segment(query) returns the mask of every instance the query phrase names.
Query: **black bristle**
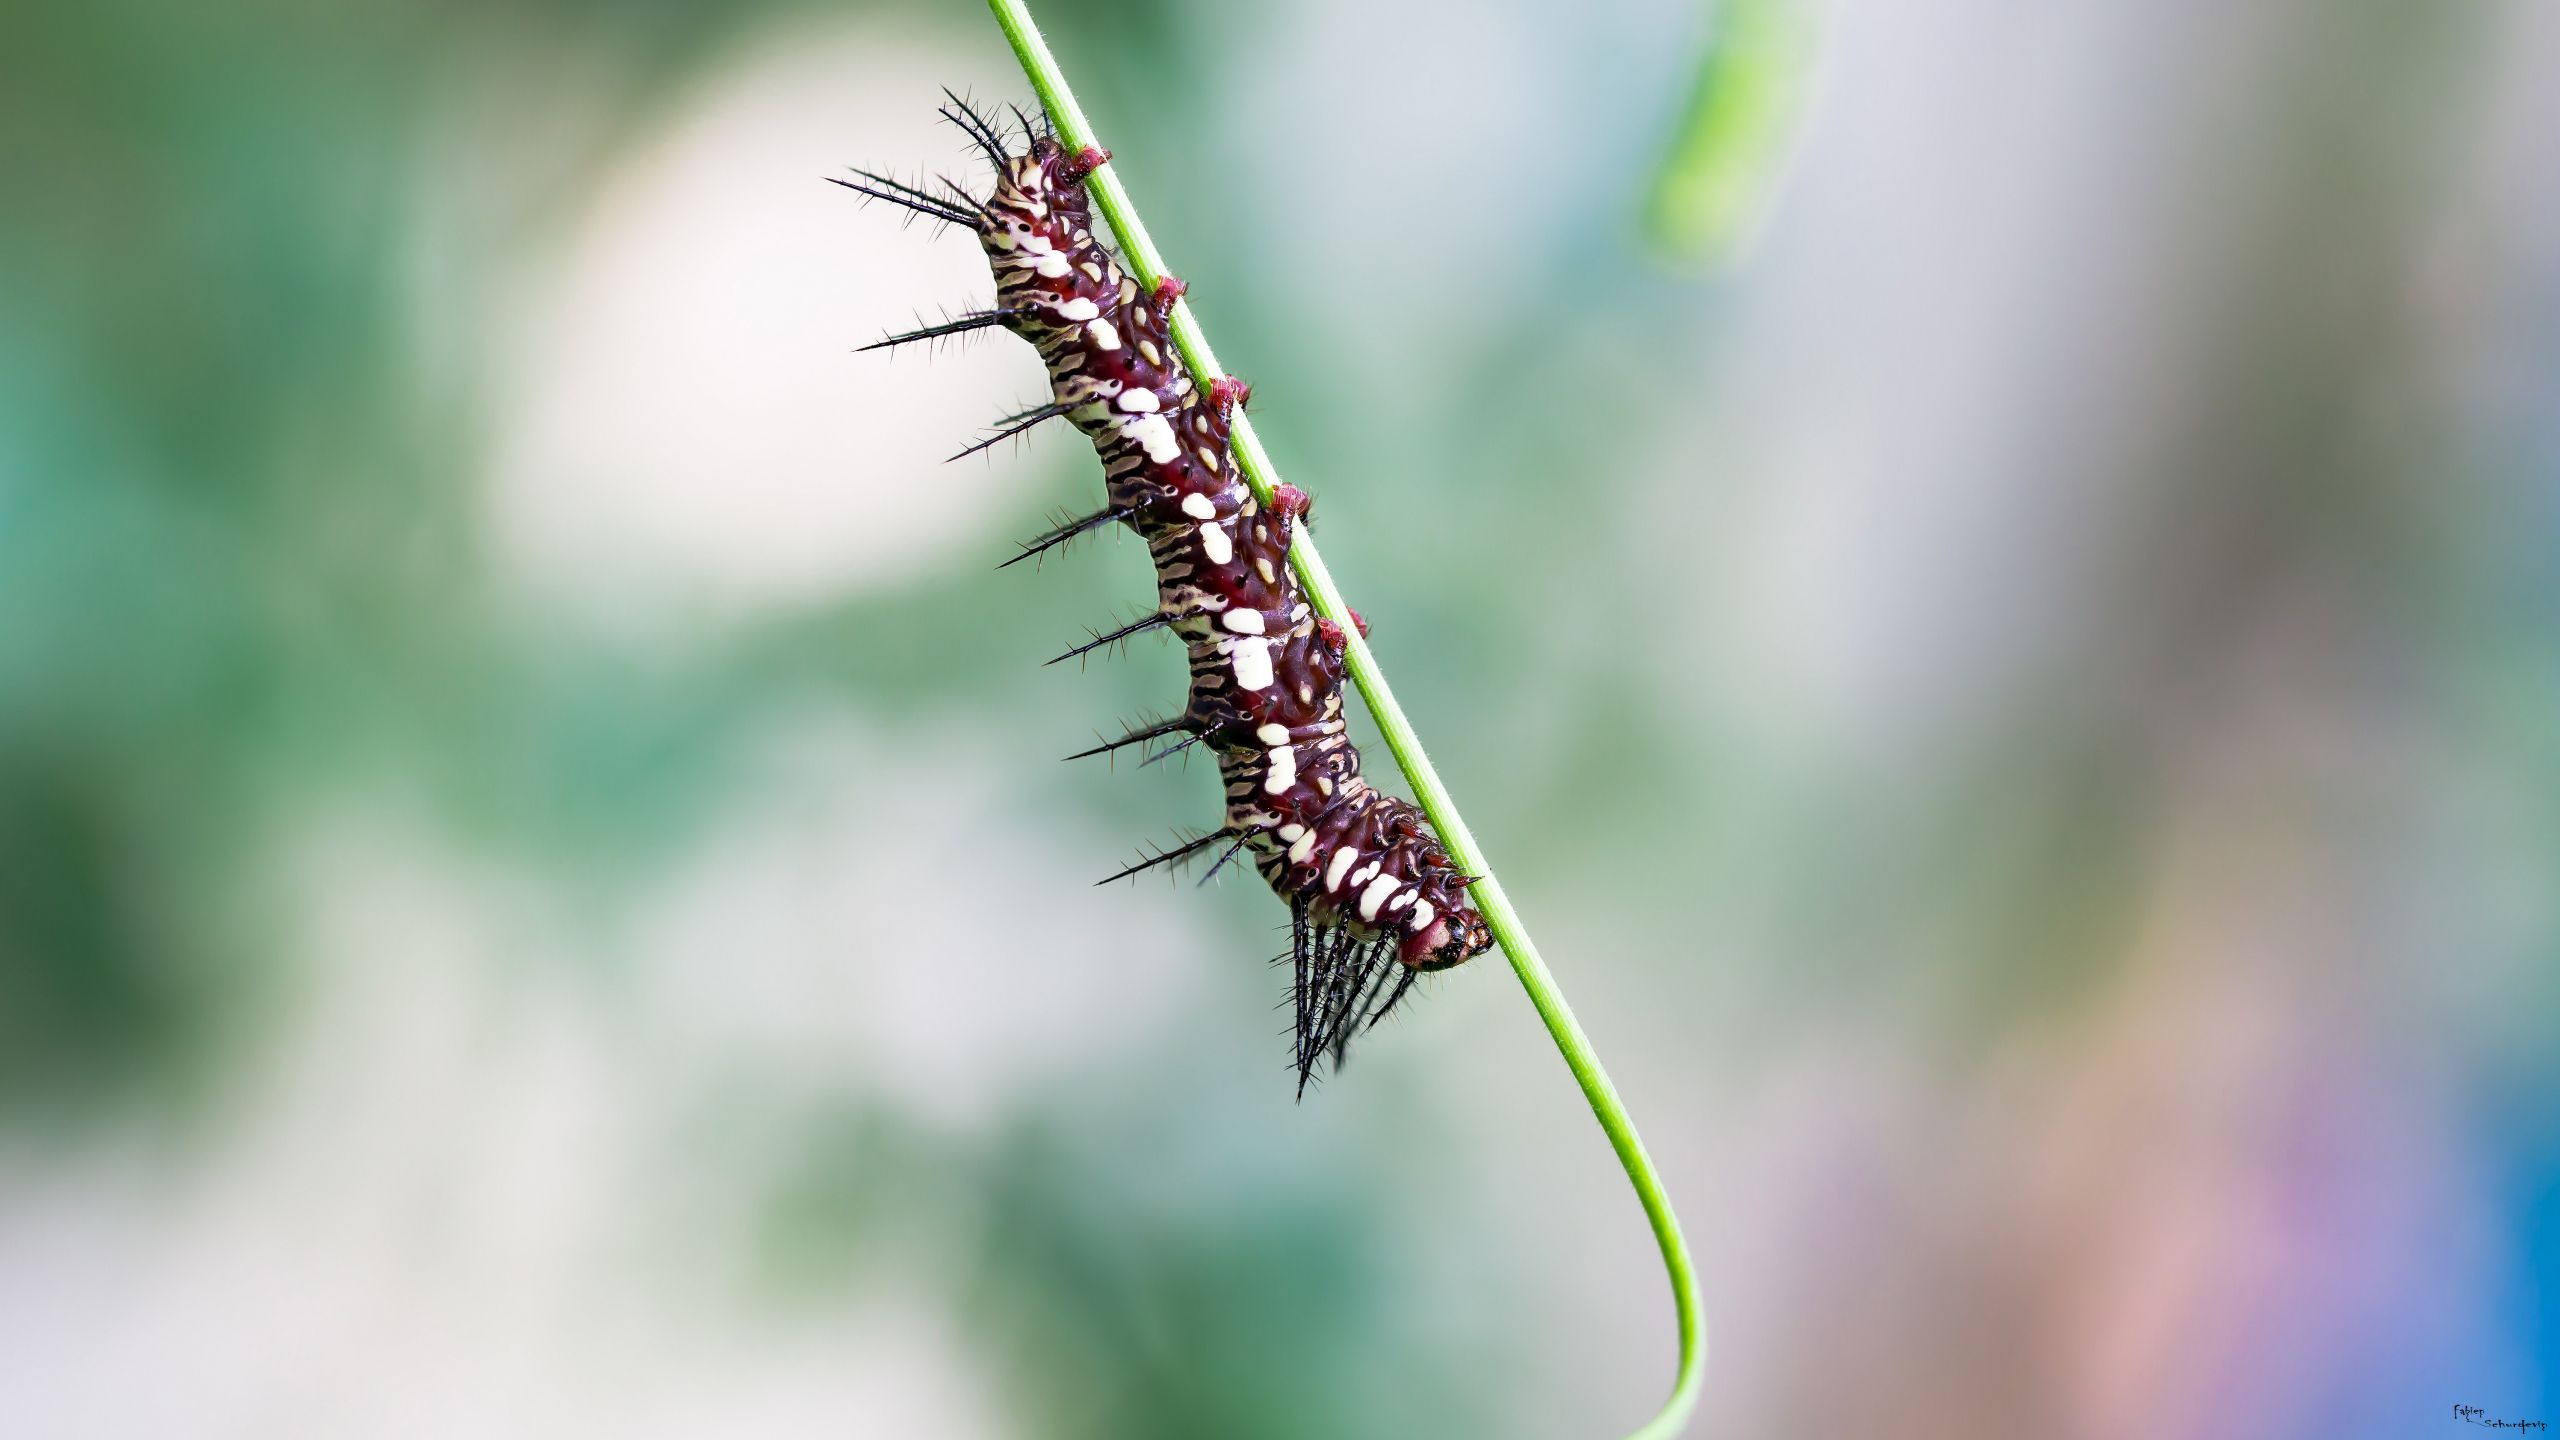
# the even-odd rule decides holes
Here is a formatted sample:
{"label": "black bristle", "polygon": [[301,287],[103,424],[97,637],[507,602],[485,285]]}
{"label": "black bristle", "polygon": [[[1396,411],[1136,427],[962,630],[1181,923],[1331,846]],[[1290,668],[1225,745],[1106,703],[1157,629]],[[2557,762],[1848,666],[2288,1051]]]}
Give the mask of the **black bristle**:
{"label": "black bristle", "polygon": [[1237,836],[1231,846],[1225,850],[1196,884],[1203,887],[1211,883],[1230,861],[1239,853],[1245,849],[1248,842],[1246,836]]}
{"label": "black bristle", "polygon": [[1188,716],[1178,716],[1173,719],[1155,722],[1129,730],[1117,739],[1064,757],[1070,761],[1113,752],[1132,745],[1140,745],[1165,736],[1183,732],[1191,728]]}
{"label": "black bristle", "polygon": [[830,176],[828,181],[860,193],[948,223],[975,230],[978,223],[972,212],[961,210],[948,201],[865,171],[854,170],[867,184]]}
{"label": "black bristle", "polygon": [[1059,523],[1021,547],[1020,553],[1000,564],[997,568],[1007,568],[1103,526],[1124,519],[1132,512],[1126,509],[1112,508]]}
{"label": "black bristle", "polygon": [[1095,650],[1114,645],[1146,630],[1171,626],[1175,617],[1168,612],[1157,611],[1106,632],[1088,629],[1089,642],[1076,646],[1043,663],[1054,666],[1066,660],[1084,656]]}
{"label": "black bristle", "polygon": [[1052,401],[1002,418],[995,433],[966,447],[949,458],[952,462],[983,451],[1005,440],[1019,435],[1048,420],[1066,415],[1086,402]]}
{"label": "black bristle", "polygon": [[1215,830],[1167,849],[1158,848],[1154,854],[1097,882],[1097,886],[1133,877],[1149,869],[1161,866],[1178,865],[1189,857],[1227,837],[1227,831]]}
{"label": "black bristle", "polygon": [[945,87],[943,91],[951,106],[939,112],[948,120],[963,130],[981,150],[992,165],[1001,173],[1010,159],[1009,153],[992,125],[979,115],[969,103]]}
{"label": "black bristle", "polygon": [[906,332],[888,335],[876,342],[859,348],[858,353],[891,348],[902,345],[970,332],[1001,325],[1012,318],[1013,312],[999,309],[972,313]]}

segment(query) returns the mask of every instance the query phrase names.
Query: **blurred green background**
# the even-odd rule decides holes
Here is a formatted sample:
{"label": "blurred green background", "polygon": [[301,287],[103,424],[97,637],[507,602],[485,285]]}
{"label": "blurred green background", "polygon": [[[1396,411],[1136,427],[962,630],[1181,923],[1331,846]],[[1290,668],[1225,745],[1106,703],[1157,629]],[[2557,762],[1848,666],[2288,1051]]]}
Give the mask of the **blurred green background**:
{"label": "blurred green background", "polygon": [[[1058,765],[1094,731],[1179,693],[1177,652],[1047,670],[1036,662],[1148,592],[1143,548],[1113,542],[996,576],[1008,542],[1099,487],[1071,435],[938,463],[1041,378],[1012,340],[885,358],[852,347],[990,290],[975,251],[819,182],[845,165],[965,170],[937,87],[1028,100],[990,21],[973,5],[17,2],[0,17],[0,1424],[7,1436],[1605,1437],[1651,1412],[1671,1368],[1670,1306],[1637,1208],[1502,962],[1452,972],[1305,1105],[1290,1103],[1275,902],[1256,885],[1090,887],[1145,839],[1215,813],[1206,774]],[[1060,2],[1041,18],[1290,478],[1315,493],[1325,554],[1657,1150],[1698,1250],[1715,1343],[1699,1435],[2235,1437],[2452,1434],[2454,1405],[2560,1420],[2560,163],[2560,10],[2538,0],[2185,0],[2032,6],[1749,0],[1751,47],[1693,2],[1197,6]]]}

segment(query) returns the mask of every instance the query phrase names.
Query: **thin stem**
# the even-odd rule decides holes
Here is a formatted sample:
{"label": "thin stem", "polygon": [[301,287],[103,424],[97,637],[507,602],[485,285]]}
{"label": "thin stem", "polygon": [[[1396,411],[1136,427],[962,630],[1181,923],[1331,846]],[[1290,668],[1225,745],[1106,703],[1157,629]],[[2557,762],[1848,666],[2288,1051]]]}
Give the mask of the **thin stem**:
{"label": "thin stem", "polygon": [[[1627,1440],[1665,1440],[1679,1433],[1699,1398],[1704,1362],[1703,1320],[1691,1260],[1665,1190],[1627,1110],[1398,704],[1311,539],[1300,526],[1290,558],[1316,611],[1340,625],[1346,638],[1348,669],[1416,796],[1460,868],[1480,878],[1472,894],[1604,1130],[1648,1217],[1670,1282],[1678,1318],[1679,1362],[1674,1388],[1659,1412]],[[1022,0],[988,1],[1066,149],[1100,144]],[[1142,288],[1151,288],[1167,269],[1112,167],[1105,165],[1088,177],[1088,187]],[[1232,433],[1240,469],[1260,499],[1269,502],[1279,478],[1249,419],[1238,412]],[[1223,374],[1186,302],[1176,301],[1171,333],[1198,383],[1205,387]]]}

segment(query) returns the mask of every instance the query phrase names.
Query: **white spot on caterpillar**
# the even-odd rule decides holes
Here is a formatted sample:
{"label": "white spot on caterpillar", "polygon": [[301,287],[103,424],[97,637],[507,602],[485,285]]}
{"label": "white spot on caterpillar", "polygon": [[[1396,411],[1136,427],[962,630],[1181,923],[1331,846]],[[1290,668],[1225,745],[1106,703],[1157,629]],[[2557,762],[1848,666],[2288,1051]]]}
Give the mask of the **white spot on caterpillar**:
{"label": "white spot on caterpillar", "polygon": [[1318,836],[1312,831],[1307,831],[1294,841],[1287,852],[1287,858],[1293,863],[1304,863],[1309,859],[1317,842]]}
{"label": "white spot on caterpillar", "polygon": [[1153,391],[1143,388],[1132,388],[1119,395],[1118,402],[1121,409],[1134,413],[1152,413],[1159,409],[1160,403]]}
{"label": "white spot on caterpillar", "polygon": [[1382,867],[1382,861],[1373,861],[1353,875],[1350,882],[1355,888],[1366,884],[1377,875]]}
{"label": "white spot on caterpillar", "polygon": [[1330,860],[1325,877],[1324,886],[1329,893],[1339,889],[1343,878],[1358,858],[1357,852],[1353,847],[1345,846],[1337,849]]}
{"label": "white spot on caterpillar", "polygon": [[1217,509],[1215,504],[1206,494],[1195,493],[1185,494],[1180,506],[1185,514],[1200,520],[1213,520],[1217,518]]}
{"label": "white spot on caterpillar", "polygon": [[[1061,278],[1066,276],[1071,268],[1069,259],[1065,254],[1052,251],[1039,256],[1035,268],[1040,275],[1049,278]],[[1091,301],[1080,300],[1073,303],[1082,303],[1089,312],[1094,308]],[[1091,316],[1071,316],[1070,319],[1085,319]]]}
{"label": "white spot on caterpillar", "polygon": [[[1223,566],[1231,562],[1233,557],[1233,547],[1230,538],[1224,529],[1214,524],[1203,524],[1198,527],[1204,553],[1213,565]],[[1161,429],[1162,420],[1150,416]]]}
{"label": "white spot on caterpillar", "polygon": [[1269,687],[1274,682],[1268,640],[1253,638],[1234,641],[1230,653],[1230,661],[1238,686],[1246,691],[1258,691]]}
{"label": "white spot on caterpillar", "polygon": [[[1056,308],[1060,316],[1068,321],[1080,323],[1094,319],[1099,315],[1099,308],[1090,298],[1078,296],[1059,303]],[[1064,259],[1061,255],[1058,259],[1061,274],[1065,268]]]}
{"label": "white spot on caterpillar", "polygon": [[1147,414],[1124,424],[1124,434],[1139,444],[1151,462],[1162,464],[1171,461],[1180,453],[1170,427],[1160,415]]}
{"label": "white spot on caterpillar", "polygon": [[1276,796],[1283,794],[1295,785],[1296,767],[1293,747],[1282,745],[1269,750],[1270,772],[1263,784],[1264,793]]}
{"label": "white spot on caterpillar", "polygon": [[1391,911],[1404,908],[1413,902],[1416,897],[1415,891],[1405,890],[1397,893],[1387,901],[1385,908]]}
{"label": "white spot on caterpillar", "polygon": [[[1287,727],[1274,723],[1265,723],[1258,728],[1256,734],[1265,746],[1278,746],[1290,743],[1291,733]],[[1283,836],[1294,840],[1295,836]]]}
{"label": "white spot on caterpillar", "polygon": [[1208,447],[1196,447],[1196,451],[1205,467],[1213,471],[1217,470],[1220,465],[1220,458],[1219,453]]}
{"label": "white spot on caterpillar", "polygon": [[1330,777],[1319,777],[1318,781],[1321,794],[1330,797],[1335,793],[1335,783]]}
{"label": "white spot on caterpillar", "polygon": [[1106,352],[1120,350],[1122,343],[1118,331],[1108,318],[1095,318],[1088,326],[1088,332],[1096,348]]}
{"label": "white spot on caterpillar", "polygon": [[1035,254],[1045,254],[1054,251],[1053,243],[1045,236],[1022,227],[1021,234],[1021,247],[1028,252]]}
{"label": "white spot on caterpillar", "polygon": [[1293,843],[1308,832],[1303,825],[1293,822],[1279,826],[1277,833],[1281,841]]}
{"label": "white spot on caterpillar", "polygon": [[1151,367],[1161,367],[1162,361],[1161,353],[1151,340],[1140,338],[1139,349],[1142,355]]}
{"label": "white spot on caterpillar", "polygon": [[1405,928],[1411,933],[1418,934],[1428,929],[1436,914],[1435,907],[1428,901],[1418,900],[1413,903],[1411,912],[1405,919]]}
{"label": "white spot on caterpillar", "polygon": [[1264,632],[1264,618],[1260,611],[1239,607],[1229,610],[1222,618],[1222,624],[1229,630],[1249,634],[1260,634]]}
{"label": "white spot on caterpillar", "polygon": [[1390,875],[1380,875],[1368,884],[1359,901],[1359,911],[1363,920],[1372,921],[1376,919],[1381,905],[1403,882],[1397,877]]}
{"label": "white spot on caterpillar", "polygon": [[1276,583],[1276,575],[1270,560],[1266,557],[1256,557],[1256,568],[1262,580],[1267,584]]}

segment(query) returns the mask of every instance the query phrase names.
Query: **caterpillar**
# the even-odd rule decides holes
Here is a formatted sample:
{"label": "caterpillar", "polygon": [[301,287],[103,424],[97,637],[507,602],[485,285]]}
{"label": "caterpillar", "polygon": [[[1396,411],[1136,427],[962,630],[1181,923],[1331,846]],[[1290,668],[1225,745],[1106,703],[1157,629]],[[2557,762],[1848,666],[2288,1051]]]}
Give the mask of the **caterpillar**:
{"label": "caterpillar", "polygon": [[1143,290],[1095,235],[1083,181],[1110,156],[1097,148],[1068,153],[1046,126],[1013,112],[1021,141],[947,90],[942,116],[963,131],[995,172],[984,198],[945,178],[937,191],[861,170],[833,183],[976,236],[996,278],[996,304],[862,347],[878,350],[1001,327],[1033,343],[1049,372],[1050,399],[1006,418],[955,460],[1062,417],[1090,438],[1104,466],[1106,504],[1030,539],[1001,569],[1118,523],[1146,541],[1159,583],[1155,609],[1057,657],[1071,659],[1153,629],[1169,630],[1188,649],[1190,686],[1184,709],[1067,758],[1107,755],[1135,746],[1148,764],[1198,745],[1216,758],[1226,807],[1220,827],[1151,853],[1102,883],[1218,851],[1204,882],[1242,852],[1289,908],[1297,1093],[1327,1057],[1338,1072],[1353,1038],[1393,1013],[1420,974],[1453,966],[1491,947],[1492,936],[1460,873],[1416,805],[1372,787],[1344,727],[1345,635],[1308,605],[1287,554],[1310,503],[1304,492],[1282,484],[1264,506],[1240,472],[1229,444],[1234,412],[1250,388],[1228,376],[1200,391],[1175,345],[1169,323],[1184,283],[1169,274]]}

